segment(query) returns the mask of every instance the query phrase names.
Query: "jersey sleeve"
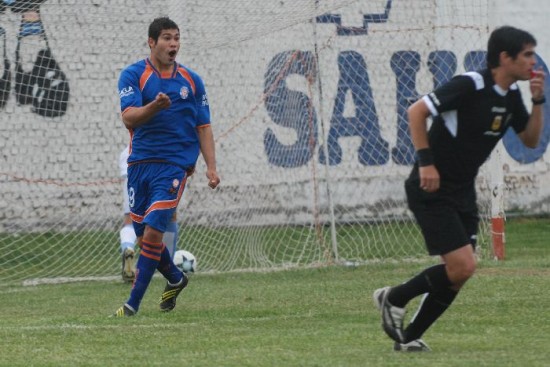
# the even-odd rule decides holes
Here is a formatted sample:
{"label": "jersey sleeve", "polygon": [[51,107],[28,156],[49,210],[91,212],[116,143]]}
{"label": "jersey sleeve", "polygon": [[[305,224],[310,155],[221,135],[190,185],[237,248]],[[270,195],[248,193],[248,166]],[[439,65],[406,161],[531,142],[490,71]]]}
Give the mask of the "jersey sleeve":
{"label": "jersey sleeve", "polygon": [[210,124],[210,114],[209,103],[206,91],[204,84],[202,80],[199,76],[195,74],[194,79],[196,90],[196,99],[198,115],[197,116],[197,127]]}
{"label": "jersey sleeve", "polygon": [[511,124],[512,127],[516,133],[520,133],[525,129],[529,119],[529,114],[525,106],[519,89],[514,91],[513,96],[514,107]]}
{"label": "jersey sleeve", "polygon": [[457,110],[465,99],[466,96],[476,90],[476,82],[470,76],[464,75],[460,75],[454,77],[449,81],[422,98],[430,110],[432,116],[437,116],[442,113],[448,111]]}
{"label": "jersey sleeve", "polygon": [[142,107],[142,97],[141,92],[139,86],[139,79],[136,73],[131,69],[124,69],[119,78],[118,86],[120,101],[121,112],[124,112],[127,108],[132,107]]}

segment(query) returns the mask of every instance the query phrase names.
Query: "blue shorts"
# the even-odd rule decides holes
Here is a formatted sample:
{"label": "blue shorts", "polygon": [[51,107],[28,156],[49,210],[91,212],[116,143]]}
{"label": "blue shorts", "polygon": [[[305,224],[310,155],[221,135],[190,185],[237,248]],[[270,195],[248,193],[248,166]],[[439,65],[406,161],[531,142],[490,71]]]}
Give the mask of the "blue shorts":
{"label": "blue shorts", "polygon": [[176,209],[184,190],[187,177],[186,171],[180,167],[172,164],[155,162],[153,163],[136,163],[128,167],[128,194],[130,209],[130,215],[132,219],[135,232],[138,237],[144,236],[143,235],[146,224],[154,228],[159,231],[164,233]]}

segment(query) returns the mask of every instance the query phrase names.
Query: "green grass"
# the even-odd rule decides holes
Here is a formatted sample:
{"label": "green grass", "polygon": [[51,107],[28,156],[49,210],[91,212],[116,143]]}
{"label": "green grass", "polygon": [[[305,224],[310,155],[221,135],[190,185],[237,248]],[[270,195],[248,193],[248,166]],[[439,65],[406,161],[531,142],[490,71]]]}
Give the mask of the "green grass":
{"label": "green grass", "polygon": [[[392,343],[381,330],[379,315],[372,304],[371,295],[374,288],[401,282],[423,269],[428,263],[377,264],[357,267],[329,267],[261,273],[196,274],[182,295],[175,310],[167,315],[158,311],[158,299],[163,287],[162,279],[154,278],[137,317],[124,319],[107,318],[129,295],[129,285],[115,281],[0,288],[0,366],[382,366],[547,366],[550,356],[547,346],[550,324],[548,320],[550,261],[547,239],[550,228],[549,220],[514,220],[507,223],[507,260],[501,263],[483,259],[476,275],[466,286],[451,308],[423,337],[434,352],[410,355],[392,352]],[[416,303],[410,305],[412,315]]]}

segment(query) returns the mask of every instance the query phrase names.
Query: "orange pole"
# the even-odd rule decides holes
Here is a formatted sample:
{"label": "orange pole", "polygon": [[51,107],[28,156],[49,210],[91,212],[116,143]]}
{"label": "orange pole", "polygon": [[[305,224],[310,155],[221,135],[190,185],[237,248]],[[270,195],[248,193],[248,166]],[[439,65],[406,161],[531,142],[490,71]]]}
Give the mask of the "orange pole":
{"label": "orange pole", "polygon": [[505,242],[504,221],[504,217],[493,217],[491,220],[492,231],[493,253],[496,260],[504,260],[505,254]]}

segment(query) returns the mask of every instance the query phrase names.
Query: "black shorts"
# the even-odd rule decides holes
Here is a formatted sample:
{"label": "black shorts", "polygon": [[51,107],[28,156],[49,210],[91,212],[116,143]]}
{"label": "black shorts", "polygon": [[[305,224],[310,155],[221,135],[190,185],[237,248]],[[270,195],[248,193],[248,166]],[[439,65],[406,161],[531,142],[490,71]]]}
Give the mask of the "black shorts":
{"label": "black shorts", "polygon": [[417,178],[410,178],[405,181],[405,187],[409,208],[413,213],[420,227],[425,240],[429,255],[443,255],[469,244],[475,246],[475,240],[477,235],[479,220],[475,188],[474,184],[459,185],[451,185],[443,183],[440,189],[433,193],[428,193],[421,189]]}

